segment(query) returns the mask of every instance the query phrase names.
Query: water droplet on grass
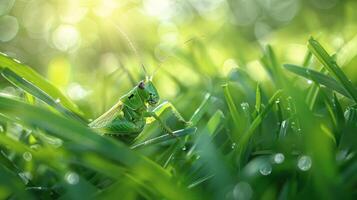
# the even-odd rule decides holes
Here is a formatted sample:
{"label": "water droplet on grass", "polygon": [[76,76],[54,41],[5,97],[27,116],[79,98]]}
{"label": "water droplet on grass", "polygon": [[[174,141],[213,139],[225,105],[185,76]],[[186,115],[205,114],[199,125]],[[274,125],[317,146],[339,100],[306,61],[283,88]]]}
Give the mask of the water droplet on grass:
{"label": "water droplet on grass", "polygon": [[235,149],[236,145],[236,143],[232,143],[231,148],[234,149]]}
{"label": "water droplet on grass", "polygon": [[32,154],[29,152],[24,152],[23,155],[24,160],[28,161],[28,162],[32,160]]}
{"label": "water droplet on grass", "polygon": [[284,162],[285,158],[284,154],[280,153],[278,153],[274,155],[274,162],[278,164],[280,164]]}
{"label": "water droplet on grass", "polygon": [[298,164],[297,165],[299,169],[303,171],[307,171],[311,168],[312,164],[312,160],[311,160],[310,156],[309,156],[304,155],[300,157],[298,161]]}
{"label": "water droplet on grass", "polygon": [[182,149],[184,151],[186,151],[187,147],[186,149],[186,146],[183,146]]}
{"label": "water droplet on grass", "polygon": [[262,175],[266,176],[270,174],[271,174],[272,170],[272,165],[271,167],[270,163],[266,163],[262,164],[259,170],[259,171]]}
{"label": "water droplet on grass", "polygon": [[241,102],[241,106],[243,110],[248,110],[249,108],[249,104],[247,102],[243,102],[242,104]]}
{"label": "water droplet on grass", "polygon": [[74,185],[78,183],[79,181],[79,175],[77,173],[70,171],[69,173],[68,171],[65,175],[65,177],[64,177],[67,182],[68,183],[72,185]]}
{"label": "water droplet on grass", "polygon": [[55,103],[60,103],[61,101],[58,97],[55,101]]}

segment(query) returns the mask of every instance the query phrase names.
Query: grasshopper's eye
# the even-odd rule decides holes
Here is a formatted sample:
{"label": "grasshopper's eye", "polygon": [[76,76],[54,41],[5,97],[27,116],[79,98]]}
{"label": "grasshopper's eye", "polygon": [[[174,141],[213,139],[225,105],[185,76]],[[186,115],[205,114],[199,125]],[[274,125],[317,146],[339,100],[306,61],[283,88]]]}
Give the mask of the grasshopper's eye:
{"label": "grasshopper's eye", "polygon": [[144,89],[145,88],[145,84],[142,80],[138,85],[138,86],[140,89]]}

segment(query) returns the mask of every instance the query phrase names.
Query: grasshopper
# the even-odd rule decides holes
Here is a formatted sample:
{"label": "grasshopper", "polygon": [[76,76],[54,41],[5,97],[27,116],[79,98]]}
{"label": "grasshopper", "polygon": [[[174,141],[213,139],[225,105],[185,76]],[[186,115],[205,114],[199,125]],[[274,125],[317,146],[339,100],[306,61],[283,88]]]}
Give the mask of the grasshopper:
{"label": "grasshopper", "polygon": [[[146,124],[146,118],[152,117],[159,122],[163,129],[168,133],[175,136],[173,132],[160,118],[158,114],[170,107],[174,115],[179,121],[184,123],[187,128],[191,123],[186,121],[171,103],[165,102],[157,106],[160,98],[156,88],[150,78],[147,78],[141,81],[132,89],[128,93],[121,97],[118,102],[107,111],[89,124],[90,128],[98,130],[101,134],[106,135],[118,136],[124,140],[131,140],[141,133]],[[151,111],[149,109],[156,106],[157,107]]]}
{"label": "grasshopper", "polygon": [[[107,111],[89,124],[89,127],[96,130],[103,135],[108,135],[117,136],[123,140],[127,140],[132,141],[138,134],[142,132],[146,124],[148,118],[153,118],[158,121],[164,130],[169,134],[173,136],[176,136],[172,130],[160,119],[159,115],[166,109],[170,108],[176,118],[187,127],[191,125],[191,123],[185,120],[172,104],[166,101],[158,106],[158,104],[160,97],[152,81],[152,75],[149,79],[147,75],[147,71],[133,43],[128,36],[120,27],[113,23],[113,25],[116,29],[127,41],[131,49],[140,60],[142,69],[145,74],[145,80],[140,81],[137,85],[126,94],[119,98],[118,102]],[[156,106],[156,108],[150,109]]]}

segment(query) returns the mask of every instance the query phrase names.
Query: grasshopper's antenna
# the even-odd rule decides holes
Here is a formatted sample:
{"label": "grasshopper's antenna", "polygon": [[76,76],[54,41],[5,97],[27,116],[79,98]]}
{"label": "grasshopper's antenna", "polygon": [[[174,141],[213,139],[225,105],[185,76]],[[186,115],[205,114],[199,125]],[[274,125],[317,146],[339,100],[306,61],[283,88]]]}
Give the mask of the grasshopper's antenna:
{"label": "grasshopper's antenna", "polygon": [[162,64],[164,63],[162,62],[166,62],[164,61],[168,58],[167,57],[162,61],[160,61],[160,62],[156,67],[154,71],[150,77],[150,80],[154,79],[153,78],[159,70],[160,69]]}
{"label": "grasshopper's antenna", "polygon": [[147,75],[148,74],[145,66],[144,66],[142,57],[140,56],[137,50],[137,49],[132,41],[129,37],[117,24],[113,23],[112,23],[113,25],[116,29],[124,38],[128,43],[130,48],[135,55],[138,59],[140,63],[142,69],[145,74],[146,77]]}

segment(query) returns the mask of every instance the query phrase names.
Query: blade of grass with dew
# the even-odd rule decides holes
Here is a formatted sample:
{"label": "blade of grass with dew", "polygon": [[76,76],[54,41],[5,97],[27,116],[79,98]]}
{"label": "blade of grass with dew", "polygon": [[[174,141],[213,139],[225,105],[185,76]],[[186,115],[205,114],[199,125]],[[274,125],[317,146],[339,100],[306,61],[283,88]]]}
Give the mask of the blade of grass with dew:
{"label": "blade of grass with dew", "polygon": [[243,152],[248,144],[249,140],[252,136],[257,127],[258,127],[269,112],[271,112],[271,111],[276,100],[281,96],[282,92],[282,90],[278,90],[270,99],[267,105],[262,111],[253,121],[249,128],[248,129],[242,136],[238,142],[238,152],[239,158]]}
{"label": "blade of grass with dew", "polygon": [[29,66],[22,64],[19,62],[7,56],[6,54],[0,53],[0,68],[5,69],[3,68],[7,68],[11,70],[19,76],[22,77],[38,87],[42,90],[48,94],[54,99],[59,99],[62,103],[64,106],[78,114],[82,115],[82,113],[79,109],[75,103],[74,103],[68,98],[59,90],[49,82],[31,68]]}
{"label": "blade of grass with dew", "polygon": [[243,115],[244,114],[239,113],[237,108],[234,102],[231,94],[228,87],[228,84],[223,84],[225,85],[222,85],[224,93],[225,98],[228,105],[229,110],[233,120],[235,126],[238,131],[238,137],[245,129],[247,125],[246,120]]}
{"label": "blade of grass with dew", "polygon": [[357,103],[357,92],[351,82],[337,64],[326,51],[316,39],[310,38],[308,42],[308,46],[310,50],[314,55],[333,76],[335,76],[338,81],[345,89],[348,93],[351,98]]}
{"label": "blade of grass with dew", "polygon": [[19,76],[8,68],[6,68],[1,71],[2,76],[8,80],[11,83],[17,87],[22,89],[25,91],[41,100],[57,110],[61,113],[71,118],[84,122],[84,120],[74,113],[61,105],[61,102],[58,102],[42,90],[25,79]]}
{"label": "blade of grass with dew", "polygon": [[352,98],[349,92],[343,87],[337,81],[330,77],[322,73],[309,69],[305,68],[295,65],[289,64],[285,64],[284,67],[291,72],[308,79],[316,82],[327,87],[328,88],[334,90],[339,93],[349,98]]}
{"label": "blade of grass with dew", "polygon": [[[313,109],[316,103],[317,97],[319,93],[319,85],[315,82],[313,82],[310,87],[308,91],[308,93],[306,97],[306,101],[309,106],[310,110],[314,110]],[[313,57],[311,51],[307,50],[307,52],[304,59],[302,66],[306,68],[309,68],[313,60]]]}
{"label": "blade of grass with dew", "polygon": [[[109,138],[103,137],[95,133],[86,127],[74,121],[64,118],[39,107],[33,106],[11,99],[3,97],[0,97],[0,110],[3,114],[13,118],[17,117],[24,123],[28,125],[33,126],[46,130],[57,137],[73,142],[89,151],[93,152],[128,168],[135,168],[139,167],[145,169],[145,176],[139,171],[132,171],[132,175],[144,182],[149,182],[152,184],[147,184],[147,187],[153,187],[169,198],[176,198],[179,196],[188,198],[192,198],[191,193],[180,187],[171,180],[170,179],[168,173],[155,163],[142,156],[137,154],[121,143]],[[164,190],[161,186],[163,185],[169,185]],[[156,178],[160,176],[160,180]]]}

